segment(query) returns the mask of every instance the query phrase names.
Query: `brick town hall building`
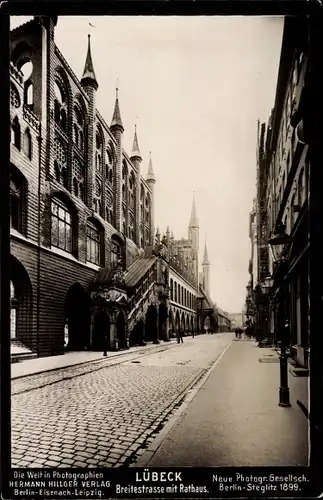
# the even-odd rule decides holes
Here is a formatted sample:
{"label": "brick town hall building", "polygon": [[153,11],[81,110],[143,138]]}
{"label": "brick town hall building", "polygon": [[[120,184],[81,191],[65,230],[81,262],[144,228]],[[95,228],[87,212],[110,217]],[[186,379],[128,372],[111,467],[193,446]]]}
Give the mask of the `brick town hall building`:
{"label": "brick town hall building", "polygon": [[[91,55],[90,37],[83,76],[79,81],[53,41],[57,18],[36,17],[11,32],[10,94],[11,132],[10,170],[11,208],[11,346],[20,346],[39,356],[62,354],[66,348],[74,350],[89,349],[93,350],[120,349],[150,341],[167,341],[180,327],[186,332],[203,330],[203,325],[197,321],[197,317],[209,318],[217,330],[217,311],[208,298],[208,294],[198,282],[199,232],[194,200],[187,240],[175,240],[168,228],[163,236],[154,227],[154,200],[155,178],[150,156],[147,177],[142,176],[142,159],[135,130],[132,153],[129,157],[122,147],[123,126],[117,93],[112,121],[109,127],[96,108],[97,82]],[[209,262],[202,269],[209,273]],[[196,304],[200,300],[199,312]]]}

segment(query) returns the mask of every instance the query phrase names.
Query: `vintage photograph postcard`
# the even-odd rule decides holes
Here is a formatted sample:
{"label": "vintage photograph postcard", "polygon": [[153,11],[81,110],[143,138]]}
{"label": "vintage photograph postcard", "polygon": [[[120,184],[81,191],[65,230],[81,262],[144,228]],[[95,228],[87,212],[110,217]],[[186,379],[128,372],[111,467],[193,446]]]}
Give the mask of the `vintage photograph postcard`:
{"label": "vintage photograph postcard", "polygon": [[2,413],[9,418],[1,438],[7,446],[8,477],[2,477],[3,498],[192,498],[305,497],[312,493],[322,454],[321,299],[322,291],[314,292],[322,277],[318,225],[322,211],[322,150],[318,108],[321,85],[320,13],[234,14],[164,15],[152,12],[147,15],[43,12],[35,10],[32,15],[8,12],[7,36],[7,83],[2,83],[9,110],[1,117],[1,127],[9,129],[7,151],[2,165],[10,246],[7,262],[2,250],[3,294],[7,293],[8,319],[2,327],[3,385]]}

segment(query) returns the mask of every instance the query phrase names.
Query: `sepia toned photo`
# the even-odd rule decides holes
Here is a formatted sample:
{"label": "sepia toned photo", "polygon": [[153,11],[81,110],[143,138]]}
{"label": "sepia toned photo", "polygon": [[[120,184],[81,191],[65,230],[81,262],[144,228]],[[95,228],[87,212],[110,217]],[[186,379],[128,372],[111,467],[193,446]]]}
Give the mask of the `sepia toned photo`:
{"label": "sepia toned photo", "polygon": [[[310,342],[309,237],[310,149],[304,109],[309,91],[309,21],[307,16],[152,16],[72,16],[10,16],[10,282],[11,469],[75,469],[201,467],[243,467],[308,466],[310,445],[309,420]],[[306,479],[301,474],[282,480],[270,479],[270,468],[260,481],[233,472],[230,481],[213,471],[213,487],[217,496],[228,492],[247,496],[272,492],[277,481],[276,496],[299,494]],[[198,484],[178,488],[172,475],[172,493],[194,494],[213,493]],[[63,495],[60,475],[43,496]],[[101,498],[104,485],[94,482],[86,496]],[[33,486],[25,485],[25,497],[33,497]],[[149,479],[135,473],[139,485]],[[134,493],[128,485],[118,495]],[[24,478],[17,471],[14,481]]]}

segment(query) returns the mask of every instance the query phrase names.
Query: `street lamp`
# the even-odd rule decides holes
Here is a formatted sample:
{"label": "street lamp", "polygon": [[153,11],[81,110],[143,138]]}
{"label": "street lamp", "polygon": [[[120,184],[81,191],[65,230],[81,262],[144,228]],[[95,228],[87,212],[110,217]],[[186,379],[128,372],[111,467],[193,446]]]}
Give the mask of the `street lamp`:
{"label": "street lamp", "polygon": [[[288,384],[288,356],[286,350],[288,323],[289,322],[284,320],[283,313],[285,316],[285,306],[283,310],[283,305],[285,305],[285,294],[280,291],[281,286],[283,289],[284,285],[277,284],[278,292],[277,296],[279,304],[278,321],[278,328],[280,329],[281,337],[280,368],[279,406],[284,407],[290,407],[290,394]],[[269,241],[272,251],[273,258],[275,266],[274,272],[283,263],[287,263],[287,256],[285,252],[285,247],[292,242],[291,236],[286,233],[285,224],[280,223],[276,226],[276,230],[274,236]],[[282,274],[277,272],[276,275],[276,282],[278,277]]]}

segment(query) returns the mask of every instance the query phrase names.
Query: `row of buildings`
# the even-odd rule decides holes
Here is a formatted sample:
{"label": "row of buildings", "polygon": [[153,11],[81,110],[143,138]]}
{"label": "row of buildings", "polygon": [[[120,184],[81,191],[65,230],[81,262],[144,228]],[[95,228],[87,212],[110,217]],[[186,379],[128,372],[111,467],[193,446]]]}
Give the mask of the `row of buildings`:
{"label": "row of buildings", "polygon": [[10,166],[11,246],[11,345],[39,356],[61,354],[66,349],[117,349],[152,341],[166,341],[181,328],[184,332],[205,331],[205,324],[214,331],[230,329],[229,316],[211,301],[209,291],[210,266],[205,245],[201,274],[199,268],[199,227],[194,199],[187,238],[176,240],[169,229],[162,235],[155,226],[154,207],[156,182],[151,155],[148,161],[147,175],[143,176],[142,161],[137,133],[135,128],[132,152],[129,156],[123,148],[124,129],[117,90],[112,120],[110,126],[95,107],[99,85],[95,75],[89,36],[84,73],[79,81],[55,43],[56,17],[36,17],[11,32],[10,49],[10,108],[11,130]]}
{"label": "row of buildings", "polygon": [[[308,367],[309,330],[308,279],[309,234],[308,213],[310,164],[308,138],[304,129],[304,109],[307,99],[309,75],[308,59],[309,47],[309,18],[304,17],[289,17],[285,19],[275,101],[268,123],[258,123],[257,152],[257,192],[250,215],[249,233],[251,244],[251,255],[249,265],[250,280],[247,287],[246,312],[248,325],[254,329],[258,340],[268,339],[268,343],[279,344],[283,332],[287,336],[284,340],[291,349],[291,354],[301,366]],[[284,236],[282,252],[278,261],[284,261],[284,266],[279,266],[269,241],[277,232]],[[281,285],[280,297],[275,296],[274,291],[277,280]],[[283,304],[281,313],[284,324],[279,323],[278,303]]]}

